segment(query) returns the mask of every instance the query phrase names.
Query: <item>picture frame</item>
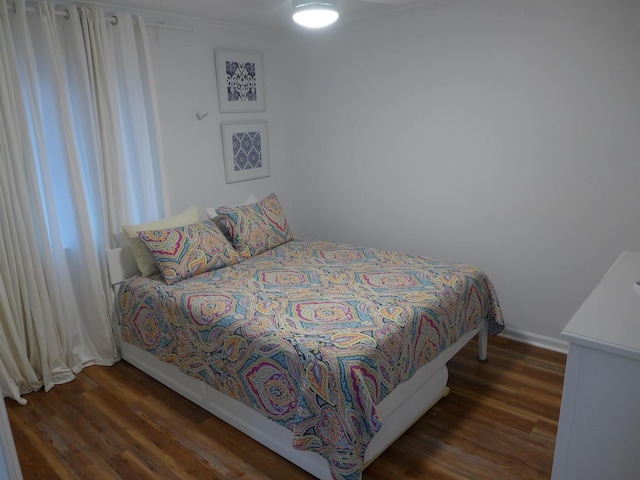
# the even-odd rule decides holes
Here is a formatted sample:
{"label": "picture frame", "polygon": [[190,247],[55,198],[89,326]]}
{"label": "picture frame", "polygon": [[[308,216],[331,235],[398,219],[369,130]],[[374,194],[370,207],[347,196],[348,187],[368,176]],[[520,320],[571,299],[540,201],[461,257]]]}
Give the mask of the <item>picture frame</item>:
{"label": "picture frame", "polygon": [[214,49],[219,108],[221,113],[240,112],[263,112],[265,108],[263,81],[262,54],[256,51],[224,49]]}
{"label": "picture frame", "polygon": [[267,121],[249,121],[247,122],[233,122],[221,124],[225,178],[227,184],[261,178],[270,177],[267,131]]}

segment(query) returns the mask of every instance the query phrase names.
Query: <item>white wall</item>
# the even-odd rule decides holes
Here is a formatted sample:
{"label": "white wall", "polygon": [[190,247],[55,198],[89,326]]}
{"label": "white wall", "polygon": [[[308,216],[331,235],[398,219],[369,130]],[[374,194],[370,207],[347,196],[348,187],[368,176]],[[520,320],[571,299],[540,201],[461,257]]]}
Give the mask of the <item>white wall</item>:
{"label": "white wall", "polygon": [[[156,82],[170,209],[175,214],[194,204],[198,205],[204,218],[206,208],[241,202],[251,193],[261,198],[273,192],[277,193],[285,209],[292,209],[293,182],[289,148],[289,93],[285,82],[281,81],[287,68],[285,39],[277,35],[254,30],[209,24],[190,18],[185,19],[168,17],[167,24],[194,28],[193,32],[148,28]],[[219,113],[215,78],[214,49],[218,47],[262,51],[263,58],[266,111],[258,113]],[[271,175],[267,178],[245,182],[226,184],[222,154],[221,122],[267,120]],[[200,121],[196,118],[196,112],[207,112],[208,116]]]}
{"label": "white wall", "polygon": [[385,21],[376,20],[298,38],[289,42],[291,130],[295,207],[293,217],[296,233],[326,239],[400,250],[482,266],[495,283],[509,327],[557,338],[562,328],[622,250],[640,251],[640,1],[631,0],[471,0],[412,10]]}
{"label": "white wall", "polygon": [[[171,210],[175,213],[194,203],[201,208],[242,201],[250,192],[262,197],[271,192],[279,194],[295,234],[401,250],[479,265],[487,271],[498,289],[508,326],[554,338],[622,250],[640,250],[640,187],[640,2],[629,0],[456,0],[434,7],[414,9],[386,20],[375,20],[287,38],[265,32],[206,24],[190,19],[184,25],[196,27],[193,32],[149,29],[157,86]],[[213,55],[216,46],[263,51],[267,112],[252,114],[218,114]],[[221,121],[267,119],[272,173],[269,178],[227,185],[224,180],[220,126]],[[195,118],[199,110],[210,113],[202,122]]]}

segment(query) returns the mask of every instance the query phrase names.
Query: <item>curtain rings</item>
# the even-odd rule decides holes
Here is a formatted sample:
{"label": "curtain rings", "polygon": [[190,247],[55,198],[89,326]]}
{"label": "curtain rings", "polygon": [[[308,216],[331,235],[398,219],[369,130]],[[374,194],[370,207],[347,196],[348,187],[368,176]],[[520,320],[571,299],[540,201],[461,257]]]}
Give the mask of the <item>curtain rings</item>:
{"label": "curtain rings", "polygon": [[[119,21],[117,16],[116,15],[112,15],[109,21],[113,26],[117,25]],[[64,19],[69,20],[71,15],[69,9],[65,9],[64,12]],[[14,9],[15,7],[15,2],[14,4]]]}

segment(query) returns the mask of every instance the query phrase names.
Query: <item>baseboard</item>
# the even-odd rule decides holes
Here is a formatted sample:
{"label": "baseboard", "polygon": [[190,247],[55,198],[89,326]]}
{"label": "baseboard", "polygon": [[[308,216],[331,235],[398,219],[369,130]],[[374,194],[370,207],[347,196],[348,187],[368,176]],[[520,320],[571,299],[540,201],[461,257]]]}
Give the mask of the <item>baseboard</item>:
{"label": "baseboard", "polygon": [[565,341],[551,337],[545,336],[522,330],[507,327],[501,332],[501,336],[524,343],[555,351],[562,353],[568,353],[569,343]]}

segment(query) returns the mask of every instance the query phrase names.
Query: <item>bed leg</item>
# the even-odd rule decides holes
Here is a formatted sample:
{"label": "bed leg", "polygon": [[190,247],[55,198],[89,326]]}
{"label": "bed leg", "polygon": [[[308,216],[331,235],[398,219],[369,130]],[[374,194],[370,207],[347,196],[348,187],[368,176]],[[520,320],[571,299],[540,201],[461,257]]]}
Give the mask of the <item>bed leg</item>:
{"label": "bed leg", "polygon": [[478,360],[482,362],[487,362],[488,360],[487,356],[488,346],[488,320],[484,319],[481,326],[480,330],[478,334],[478,345],[479,351],[478,356]]}

